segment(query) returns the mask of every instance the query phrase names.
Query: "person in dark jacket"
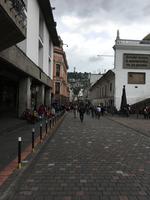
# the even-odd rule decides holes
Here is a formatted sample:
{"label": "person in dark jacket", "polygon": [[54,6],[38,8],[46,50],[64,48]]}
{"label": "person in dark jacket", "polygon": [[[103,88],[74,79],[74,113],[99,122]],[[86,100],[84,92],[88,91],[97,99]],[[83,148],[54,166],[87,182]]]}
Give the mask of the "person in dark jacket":
{"label": "person in dark jacket", "polygon": [[79,109],[79,114],[81,122],[83,122],[84,119],[85,107],[83,102],[82,101],[79,105],[78,111]]}

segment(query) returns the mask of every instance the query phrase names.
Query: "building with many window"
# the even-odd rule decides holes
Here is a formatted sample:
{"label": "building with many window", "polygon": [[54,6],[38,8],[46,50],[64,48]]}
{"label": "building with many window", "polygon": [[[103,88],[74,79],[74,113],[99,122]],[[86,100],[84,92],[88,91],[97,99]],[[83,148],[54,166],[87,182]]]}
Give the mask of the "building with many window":
{"label": "building with many window", "polygon": [[54,56],[53,73],[53,103],[60,105],[64,104],[62,105],[68,104],[69,100],[69,87],[67,79],[67,75],[68,65],[66,55],[63,49],[63,43],[60,39],[61,44],[60,47],[56,46],[54,48]]}
{"label": "building with many window", "polygon": [[[54,20],[51,5],[49,0],[43,0],[45,1],[37,0],[8,0],[3,2],[3,7],[6,8],[10,6],[12,14],[12,16],[8,13],[3,9],[3,12],[5,12],[6,18],[6,24],[4,25],[7,33],[9,35],[7,38],[7,44],[5,48],[2,48],[4,44],[0,44],[0,89],[0,112],[5,113],[9,112],[19,116],[27,109],[31,109],[38,108],[39,105],[44,104],[50,107],[51,103],[52,84],[53,72],[53,46],[59,46],[60,42],[57,33],[56,27],[56,23]],[[13,39],[13,34],[16,39]],[[13,15],[15,13],[16,19]],[[1,18],[0,19],[0,23],[2,23]],[[13,25],[9,27],[9,24]],[[1,7],[2,10],[2,4]]]}
{"label": "building with many window", "polygon": [[98,79],[94,85],[93,84],[89,91],[89,99],[93,105],[100,105],[108,107],[114,105],[114,97],[115,79],[115,75],[113,71],[111,70],[110,70],[104,74],[99,80]]}

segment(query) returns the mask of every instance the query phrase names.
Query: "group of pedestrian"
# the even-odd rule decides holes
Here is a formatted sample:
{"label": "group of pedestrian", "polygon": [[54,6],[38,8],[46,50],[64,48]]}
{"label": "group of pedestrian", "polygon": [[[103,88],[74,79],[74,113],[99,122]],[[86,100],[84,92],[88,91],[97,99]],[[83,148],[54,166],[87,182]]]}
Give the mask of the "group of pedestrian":
{"label": "group of pedestrian", "polygon": [[91,105],[90,108],[90,112],[93,119],[94,117],[100,119],[100,116],[103,116],[105,111],[105,108],[103,106],[99,105],[95,106]]}
{"label": "group of pedestrian", "polygon": [[72,106],[73,114],[74,114],[74,118],[76,118],[78,113],[79,113],[79,117],[81,122],[83,122],[84,118],[84,114],[86,113],[87,115],[91,115],[93,119],[94,118],[100,119],[100,117],[104,115],[105,110],[103,106],[99,105],[95,106],[91,105],[88,105],[83,102],[81,102],[79,103],[77,105],[77,103]]}

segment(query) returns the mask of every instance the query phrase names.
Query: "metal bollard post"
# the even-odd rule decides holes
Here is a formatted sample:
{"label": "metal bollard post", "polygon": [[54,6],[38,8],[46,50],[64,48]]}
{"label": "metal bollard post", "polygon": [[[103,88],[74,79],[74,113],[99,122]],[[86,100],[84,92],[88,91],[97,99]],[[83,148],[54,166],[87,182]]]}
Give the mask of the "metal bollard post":
{"label": "metal bollard post", "polygon": [[57,114],[55,117],[55,125],[57,121]]}
{"label": "metal bollard post", "polygon": [[55,115],[53,118],[53,126],[55,126]]}
{"label": "metal bollard post", "polygon": [[40,141],[42,144],[42,122],[40,125]]}
{"label": "metal bollard post", "polygon": [[21,150],[22,138],[20,137],[18,137],[18,168],[21,169]]}
{"label": "metal bollard post", "polygon": [[34,152],[34,147],[35,145],[34,141],[35,143],[35,129],[33,127],[32,132],[32,152]]}
{"label": "metal bollard post", "polygon": [[51,128],[51,120],[50,118],[49,122],[50,130]]}
{"label": "metal bollard post", "polygon": [[54,117],[52,117],[52,127],[54,127]]}
{"label": "metal bollard post", "polygon": [[48,121],[46,119],[46,128],[45,126],[46,130],[46,134],[47,134],[48,128]]}

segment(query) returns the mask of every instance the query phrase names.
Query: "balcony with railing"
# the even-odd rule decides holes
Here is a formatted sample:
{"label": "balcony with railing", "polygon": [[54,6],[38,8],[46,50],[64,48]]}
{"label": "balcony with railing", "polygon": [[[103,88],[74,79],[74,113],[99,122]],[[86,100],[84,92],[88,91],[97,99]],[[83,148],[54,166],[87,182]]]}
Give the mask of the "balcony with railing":
{"label": "balcony with railing", "polygon": [[27,11],[26,10],[26,6],[23,0],[1,0],[0,3],[0,30],[1,28],[0,35],[0,51],[5,49],[16,44],[16,43],[20,42],[24,40],[26,36],[26,15]]}

